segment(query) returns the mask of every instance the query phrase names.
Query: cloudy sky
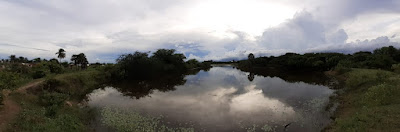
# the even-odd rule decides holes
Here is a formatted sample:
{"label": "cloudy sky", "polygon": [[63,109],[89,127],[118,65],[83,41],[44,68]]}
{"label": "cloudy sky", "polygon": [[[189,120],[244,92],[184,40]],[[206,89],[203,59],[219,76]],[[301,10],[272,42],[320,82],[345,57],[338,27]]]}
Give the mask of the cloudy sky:
{"label": "cloudy sky", "polygon": [[85,53],[91,62],[114,62],[119,54],[130,53],[136,51],[153,51],[160,48],[173,48],[191,58],[203,60],[228,60],[245,58],[249,52],[258,56],[278,55],[287,52],[337,52],[350,53],[362,50],[372,50],[379,47],[391,45],[400,48],[400,0],[279,0],[218,0],[0,0],[0,58],[6,58],[10,55],[25,56],[32,59],[37,57],[48,58],[56,57],[55,52],[60,48],[64,48],[67,52],[67,61],[72,54]]}

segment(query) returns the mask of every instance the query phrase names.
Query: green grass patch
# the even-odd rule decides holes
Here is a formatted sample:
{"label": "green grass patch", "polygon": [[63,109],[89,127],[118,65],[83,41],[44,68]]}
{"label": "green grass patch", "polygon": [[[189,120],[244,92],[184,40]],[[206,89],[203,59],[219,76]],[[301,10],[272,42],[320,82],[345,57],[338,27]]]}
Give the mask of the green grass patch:
{"label": "green grass patch", "polygon": [[[43,104],[42,97],[33,96],[33,95],[28,96],[28,95],[17,94],[12,97],[21,104],[22,110],[17,119],[17,120],[8,131],[23,132],[44,132],[67,131],[89,131],[88,123],[92,117],[88,113],[92,110],[85,108],[80,108],[77,106],[69,106],[62,104],[57,104],[62,101],[54,101],[56,97],[50,97],[53,99]],[[53,115],[48,115],[50,106],[57,109],[57,112]],[[46,96],[51,96],[50,94]]]}
{"label": "green grass patch", "polygon": [[328,131],[400,131],[400,75],[389,71],[366,69],[354,69],[346,74],[347,78],[345,88],[345,92],[339,95],[339,98],[341,105],[338,109],[336,114],[336,118],[333,125],[329,127]]}
{"label": "green grass patch", "polygon": [[10,95],[13,99],[21,105],[22,111],[16,121],[8,131],[45,132],[68,131],[90,131],[89,124],[94,117],[94,115],[91,109],[85,107],[81,108],[77,104],[82,101],[86,95],[94,89],[98,88],[104,81],[103,77],[100,71],[92,70],[85,70],[72,73],[58,74],[60,75],[47,76],[45,81],[40,85],[38,89],[22,94],[16,92]]}

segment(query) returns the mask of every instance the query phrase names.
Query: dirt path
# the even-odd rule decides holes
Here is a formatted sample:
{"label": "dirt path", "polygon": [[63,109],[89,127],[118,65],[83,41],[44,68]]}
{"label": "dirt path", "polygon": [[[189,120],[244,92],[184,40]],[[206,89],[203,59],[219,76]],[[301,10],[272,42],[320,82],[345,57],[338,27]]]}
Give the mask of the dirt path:
{"label": "dirt path", "polygon": [[[1,132],[5,131],[8,126],[18,115],[21,111],[22,107],[9,96],[11,92],[10,90],[5,90],[3,91],[4,97],[4,102],[3,100],[4,105],[0,109],[0,132]],[[26,93],[26,90],[30,88],[38,85],[44,81],[42,80],[37,80],[35,81],[30,83],[19,88],[12,92],[22,93]]]}

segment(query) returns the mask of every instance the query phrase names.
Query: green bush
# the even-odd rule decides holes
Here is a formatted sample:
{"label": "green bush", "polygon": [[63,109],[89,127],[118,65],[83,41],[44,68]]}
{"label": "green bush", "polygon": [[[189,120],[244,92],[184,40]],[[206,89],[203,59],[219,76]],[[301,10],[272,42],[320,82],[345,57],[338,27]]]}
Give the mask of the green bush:
{"label": "green bush", "polygon": [[25,74],[30,72],[30,68],[28,66],[24,66],[24,65],[17,63],[13,63],[15,64],[10,65],[10,67],[9,71],[17,73],[20,73]]}
{"label": "green bush", "polygon": [[46,90],[51,91],[49,92],[57,91],[57,87],[63,86],[61,85],[64,84],[60,81],[56,79],[52,78],[47,80],[43,83],[43,89]]}
{"label": "green bush", "polygon": [[398,98],[400,95],[400,79],[399,75],[388,71],[367,69],[353,69],[351,72],[347,73],[348,77],[346,83],[346,87],[352,89],[352,91],[348,91],[339,96],[342,107],[337,114],[333,124],[329,131],[398,131],[399,119],[400,98]]}
{"label": "green bush", "polygon": [[15,88],[21,79],[22,78],[18,75],[20,74],[9,72],[0,72],[0,90],[5,89],[10,89]]}
{"label": "green bush", "polygon": [[61,108],[65,101],[66,100],[68,99],[68,95],[60,93],[54,92],[47,92],[45,91],[39,96],[39,100],[40,104],[41,104],[45,107],[46,111],[45,115],[48,117],[54,117],[57,113],[60,108]]}
{"label": "green bush", "polygon": [[14,72],[0,71],[0,105],[2,104],[3,97],[1,93],[2,93],[1,91],[4,89],[13,89],[20,85],[26,81],[28,81],[28,79],[23,76],[19,73]]}
{"label": "green bush", "polygon": [[32,78],[35,79],[41,78],[46,76],[46,73],[42,70],[38,70],[36,71],[32,74]]}
{"label": "green bush", "polygon": [[392,73],[387,71],[379,70],[371,70],[361,69],[357,69],[352,72],[352,73],[348,75],[348,79],[346,81],[346,87],[350,89],[354,89],[362,87],[366,88],[370,86],[382,83],[389,77],[394,73]]}
{"label": "green bush", "polygon": [[334,70],[340,75],[348,72],[351,71],[351,68],[346,67],[339,65],[340,66],[336,66]]}
{"label": "green bush", "polygon": [[48,67],[51,73],[54,73],[59,74],[64,72],[64,68],[58,64],[56,63],[50,63],[49,62]]}
{"label": "green bush", "polygon": [[399,73],[400,73],[400,63],[398,64],[393,64],[391,68],[394,72]]}
{"label": "green bush", "polygon": [[397,95],[399,95],[400,89],[395,86],[391,85],[387,83],[384,83],[382,84],[370,87],[363,97],[363,104],[366,105],[378,106],[381,105],[387,105],[397,101],[398,102],[399,102],[399,98],[398,100]]}

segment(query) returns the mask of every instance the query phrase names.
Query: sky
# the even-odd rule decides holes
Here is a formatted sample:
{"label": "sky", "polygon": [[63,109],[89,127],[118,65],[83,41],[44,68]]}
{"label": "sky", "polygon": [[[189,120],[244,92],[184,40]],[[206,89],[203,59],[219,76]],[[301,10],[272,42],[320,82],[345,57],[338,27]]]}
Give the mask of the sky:
{"label": "sky", "polygon": [[136,51],[151,52],[161,48],[176,49],[178,53],[183,53],[188,59],[209,60],[234,60],[246,58],[249,53],[253,53],[257,56],[281,55],[287,52],[305,53],[312,52],[330,52],[353,53],[359,51],[371,51],[379,47],[392,45],[400,49],[400,5],[400,0],[282,0],[278,1],[274,0],[0,0],[0,58],[6,58],[10,55],[25,56],[31,59],[38,57],[45,58],[52,58],[56,57],[55,53],[61,48],[65,49],[67,56],[64,61],[69,60],[72,54],[85,53],[90,62],[114,62],[119,55]]}

